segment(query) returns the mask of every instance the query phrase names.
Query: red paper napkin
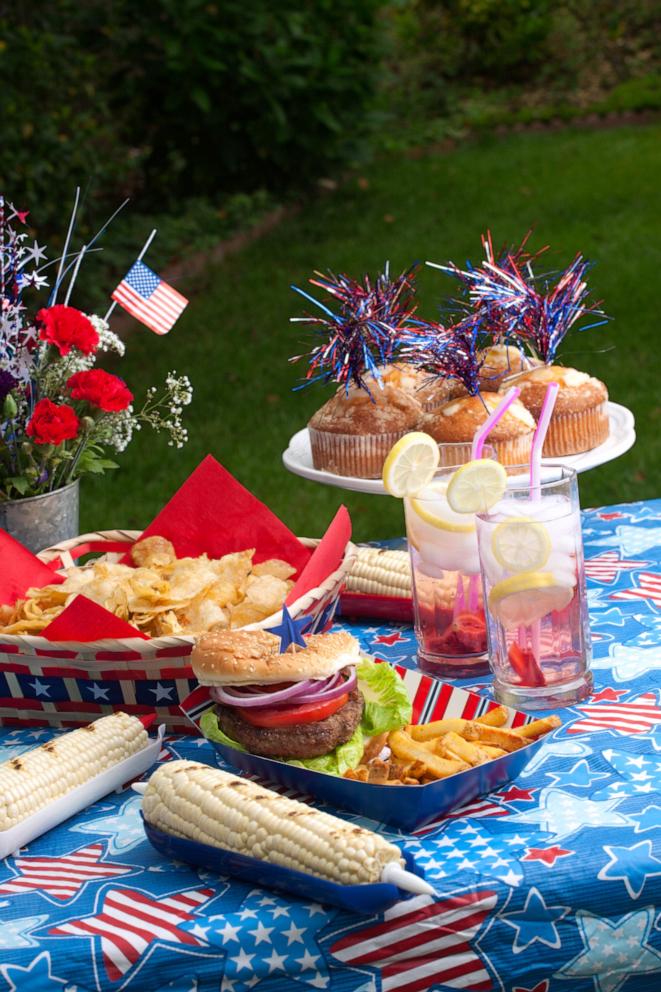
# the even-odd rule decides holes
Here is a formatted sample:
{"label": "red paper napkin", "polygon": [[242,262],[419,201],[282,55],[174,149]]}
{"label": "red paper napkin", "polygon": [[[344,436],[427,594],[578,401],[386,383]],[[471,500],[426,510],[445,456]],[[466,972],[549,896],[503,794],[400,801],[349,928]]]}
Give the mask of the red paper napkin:
{"label": "red paper napkin", "polygon": [[[271,558],[280,558],[294,566],[299,574],[309,560],[311,553],[281,521],[211,456],[207,456],[183,484],[143,533],[142,537],[160,535],[170,540],[174,546],[178,557],[195,557],[205,553],[214,558],[253,547],[257,549],[255,563]],[[121,561],[131,563],[128,553]]]}
{"label": "red paper napkin", "polygon": [[352,530],[350,516],[345,506],[341,506],[322,539],[286,599],[286,604],[290,605],[310,590],[318,586],[333,572],[338,568],[343,558],[347,543],[350,539]]}
{"label": "red paper napkin", "polygon": [[139,638],[145,640],[150,639],[135,627],[83,595],[79,594],[42,632],[42,636],[51,641],[72,641],[89,642],[105,638]]}
{"label": "red paper napkin", "polygon": [[45,586],[49,584],[60,583],[63,579],[25,547],[0,528],[0,603],[13,605],[17,599],[23,597],[28,588]]}

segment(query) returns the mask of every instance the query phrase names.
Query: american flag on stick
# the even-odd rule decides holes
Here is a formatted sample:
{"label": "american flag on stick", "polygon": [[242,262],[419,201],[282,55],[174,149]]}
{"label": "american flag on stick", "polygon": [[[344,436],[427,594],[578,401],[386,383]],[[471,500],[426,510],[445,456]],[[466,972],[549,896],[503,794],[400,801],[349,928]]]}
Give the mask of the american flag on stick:
{"label": "american flag on stick", "polygon": [[186,298],[165,282],[142,261],[137,260],[112,294],[112,299],[133,316],[157,334],[164,335],[170,330],[189,302]]}

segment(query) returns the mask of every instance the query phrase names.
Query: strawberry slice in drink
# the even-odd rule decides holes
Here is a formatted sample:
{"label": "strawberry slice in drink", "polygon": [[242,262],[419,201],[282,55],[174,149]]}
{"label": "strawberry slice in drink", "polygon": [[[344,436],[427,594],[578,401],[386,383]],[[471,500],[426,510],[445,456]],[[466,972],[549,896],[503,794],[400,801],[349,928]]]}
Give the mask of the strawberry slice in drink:
{"label": "strawberry slice in drink", "polygon": [[540,687],[546,685],[546,679],[532,651],[522,648],[515,642],[510,645],[508,652],[508,658],[511,665],[514,670],[519,677],[521,685],[528,687]]}

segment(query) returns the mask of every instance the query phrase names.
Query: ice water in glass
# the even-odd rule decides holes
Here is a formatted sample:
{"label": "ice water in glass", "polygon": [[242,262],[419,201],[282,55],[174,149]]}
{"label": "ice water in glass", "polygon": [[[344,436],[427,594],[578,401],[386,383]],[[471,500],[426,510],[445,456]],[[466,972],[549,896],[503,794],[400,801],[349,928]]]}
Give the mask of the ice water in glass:
{"label": "ice water in glass", "polygon": [[405,498],[406,529],[412,568],[415,632],[418,643],[417,666],[427,674],[443,678],[481,676],[488,673],[486,626],[477,542],[475,517],[471,514],[458,514],[449,507],[446,494],[448,482],[455,468],[447,468],[438,472],[434,479],[416,498]]}
{"label": "ice water in glass", "polygon": [[540,487],[532,492],[527,475],[521,472],[509,478],[505,496],[487,513],[477,516],[477,535],[484,588],[490,664],[493,672],[495,696],[502,702],[523,709],[548,708],[573,704],[591,693],[591,642],[587,609],[580,513],[575,471],[561,467],[544,468]]}

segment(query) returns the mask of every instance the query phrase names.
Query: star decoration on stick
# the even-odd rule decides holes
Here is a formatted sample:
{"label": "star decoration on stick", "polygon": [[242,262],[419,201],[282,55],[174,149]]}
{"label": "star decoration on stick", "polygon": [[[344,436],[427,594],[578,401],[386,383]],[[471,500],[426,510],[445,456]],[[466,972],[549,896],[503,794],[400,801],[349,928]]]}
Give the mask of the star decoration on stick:
{"label": "star decoration on stick", "polygon": [[293,618],[289,612],[286,605],[283,604],[282,611],[282,624],[267,630],[280,638],[280,654],[285,653],[291,645],[298,646],[305,648],[307,646],[302,634],[302,629],[309,624],[309,618],[306,616],[299,620]]}

